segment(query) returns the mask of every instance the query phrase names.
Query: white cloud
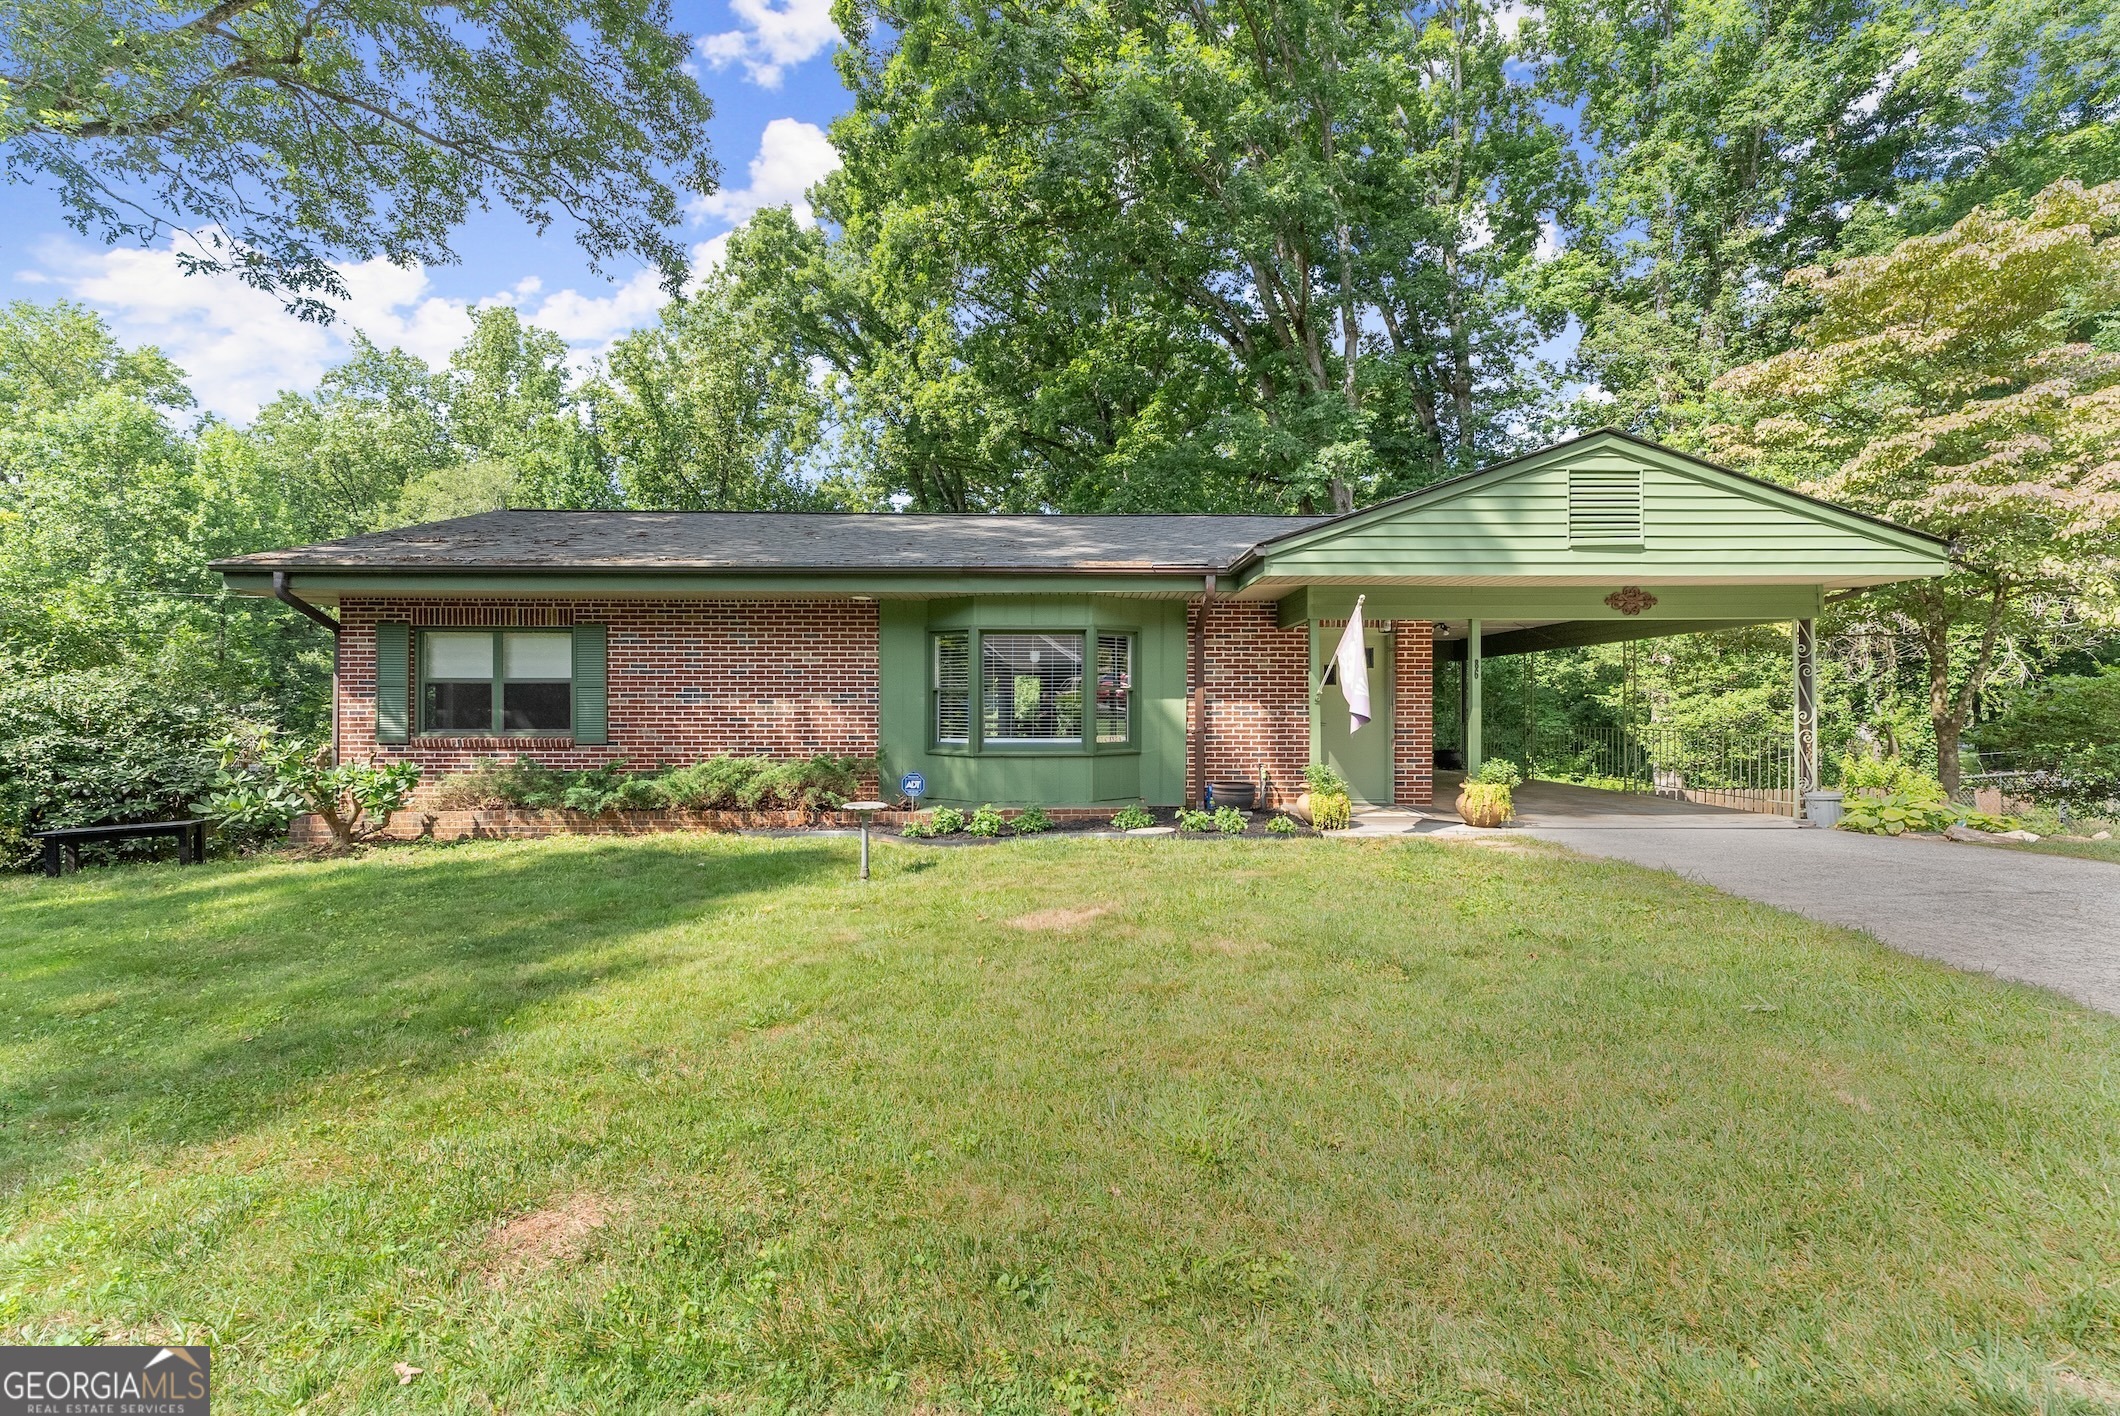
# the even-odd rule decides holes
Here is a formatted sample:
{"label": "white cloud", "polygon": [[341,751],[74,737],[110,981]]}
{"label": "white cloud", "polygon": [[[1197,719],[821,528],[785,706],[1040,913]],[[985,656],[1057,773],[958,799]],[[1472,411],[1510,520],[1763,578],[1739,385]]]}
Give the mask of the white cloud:
{"label": "white cloud", "polygon": [[1883,101],[1899,78],[1912,69],[1920,61],[1918,48],[1910,47],[1893,63],[1880,73],[1873,87],[1850,104],[1849,115],[1867,119],[1875,115]]}
{"label": "white cloud", "polygon": [[1541,218],[1539,225],[1539,234],[1535,243],[1533,254],[1534,260],[1542,262],[1557,258],[1564,248],[1560,231],[1556,219],[1550,216]]}
{"label": "white cloud", "polygon": [[741,28],[702,37],[696,42],[700,55],[717,71],[740,62],[752,82],[768,89],[779,89],[785,70],[810,59],[837,41],[839,34],[831,18],[829,0],[730,0],[730,8]]}
{"label": "white cloud", "polygon": [[805,195],[811,186],[841,165],[840,157],[821,128],[813,124],[785,117],[769,121],[761,136],[759,149],[748,165],[749,185],[743,189],[722,189],[694,202],[693,212],[738,226],[763,207],[791,205],[796,220],[805,226],[814,224],[814,213]]}
{"label": "white cloud", "polygon": [[[42,269],[20,272],[19,280],[50,286],[101,311],[121,342],[156,344],[186,371],[203,409],[244,421],[284,388],[310,389],[328,368],[346,358],[356,330],[382,348],[399,347],[440,368],[472,327],[468,307],[515,306],[528,322],[557,333],[576,350],[576,369],[628,330],[651,321],[665,301],[656,272],[642,271],[602,295],[567,288],[547,293],[535,275],[480,298],[442,295],[425,269],[402,269],[379,259],[339,269],[350,294],[329,327],[300,321],[287,314],[276,297],[246,287],[232,276],[186,276],[169,247],[100,250],[54,237],[36,248]],[[695,258],[720,255],[711,241],[695,248]]]}

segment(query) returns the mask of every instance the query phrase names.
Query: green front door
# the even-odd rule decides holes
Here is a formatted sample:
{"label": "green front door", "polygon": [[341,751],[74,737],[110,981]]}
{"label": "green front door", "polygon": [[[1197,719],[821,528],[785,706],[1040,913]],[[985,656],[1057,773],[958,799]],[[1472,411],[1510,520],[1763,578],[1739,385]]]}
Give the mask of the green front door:
{"label": "green front door", "polygon": [[1358,804],[1386,805],[1394,801],[1391,746],[1393,689],[1391,640],[1372,629],[1365,632],[1365,654],[1368,665],[1371,720],[1358,730],[1350,731],[1350,716],[1331,658],[1343,630],[1339,627],[1320,627],[1316,637],[1314,681],[1323,680],[1317,697],[1318,737],[1321,758],[1347,778],[1353,800]]}

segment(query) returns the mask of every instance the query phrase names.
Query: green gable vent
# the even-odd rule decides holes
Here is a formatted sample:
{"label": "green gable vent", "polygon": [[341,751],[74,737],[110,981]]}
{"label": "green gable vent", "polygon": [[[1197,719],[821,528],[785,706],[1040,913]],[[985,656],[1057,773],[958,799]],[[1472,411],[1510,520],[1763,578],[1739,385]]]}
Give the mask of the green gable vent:
{"label": "green gable vent", "polygon": [[1636,468],[1574,468],[1568,473],[1568,534],[1571,545],[1637,545],[1643,542],[1643,500],[1641,471]]}

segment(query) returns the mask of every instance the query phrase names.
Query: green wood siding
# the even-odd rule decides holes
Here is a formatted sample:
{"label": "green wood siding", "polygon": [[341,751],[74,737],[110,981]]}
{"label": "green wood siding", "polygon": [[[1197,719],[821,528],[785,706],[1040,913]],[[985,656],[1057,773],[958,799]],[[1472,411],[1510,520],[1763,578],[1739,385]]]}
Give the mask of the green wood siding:
{"label": "green wood siding", "polygon": [[[1246,577],[1305,579],[1416,576],[1436,581],[1506,576],[1582,582],[1651,583],[1666,577],[1739,581],[1870,581],[1939,574],[1947,568],[1943,549],[1924,538],[1685,458],[1627,442],[1590,439],[1494,472],[1475,475],[1269,547]],[[1571,478],[1622,482],[1637,473],[1641,480],[1641,538],[1587,541],[1570,535]]]}
{"label": "green wood siding", "polygon": [[602,624],[576,624],[573,628],[572,658],[573,678],[572,720],[574,741],[579,744],[603,744],[608,742],[607,713],[607,627]]}
{"label": "green wood siding", "polygon": [[[886,795],[893,796],[901,774],[917,770],[928,779],[927,802],[1068,805],[1116,804],[1141,798],[1171,804],[1182,798],[1184,765],[1185,604],[1096,596],[978,596],[922,602],[880,602],[881,720]],[[1126,745],[976,748],[935,744],[932,725],[931,636],[939,630],[1128,632],[1135,637],[1132,741]]]}
{"label": "green wood siding", "polygon": [[410,709],[410,626],[404,623],[384,622],[376,624],[376,671],[375,732],[377,742],[402,743],[409,741]]}

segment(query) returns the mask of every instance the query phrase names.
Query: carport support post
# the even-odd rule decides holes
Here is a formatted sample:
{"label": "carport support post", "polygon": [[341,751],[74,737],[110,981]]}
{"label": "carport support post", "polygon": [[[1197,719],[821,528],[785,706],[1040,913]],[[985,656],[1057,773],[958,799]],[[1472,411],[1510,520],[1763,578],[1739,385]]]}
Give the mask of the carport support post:
{"label": "carport support post", "polygon": [[1792,759],[1793,816],[1800,820],[1806,817],[1805,796],[1819,786],[1818,733],[1818,711],[1815,676],[1815,620],[1799,619],[1792,623],[1793,704]]}
{"label": "carport support post", "polygon": [[1468,778],[1479,770],[1482,763],[1482,679],[1481,666],[1482,632],[1480,619],[1468,621],[1463,676],[1465,712],[1464,752],[1465,771]]}

